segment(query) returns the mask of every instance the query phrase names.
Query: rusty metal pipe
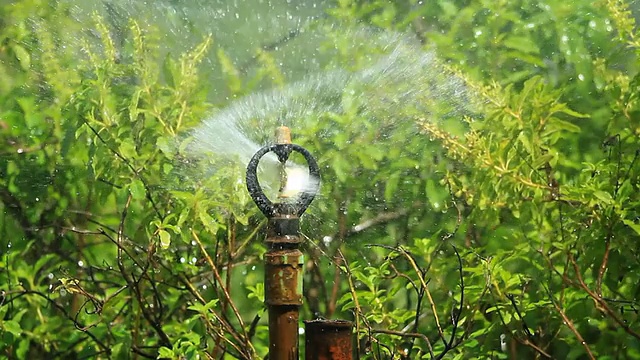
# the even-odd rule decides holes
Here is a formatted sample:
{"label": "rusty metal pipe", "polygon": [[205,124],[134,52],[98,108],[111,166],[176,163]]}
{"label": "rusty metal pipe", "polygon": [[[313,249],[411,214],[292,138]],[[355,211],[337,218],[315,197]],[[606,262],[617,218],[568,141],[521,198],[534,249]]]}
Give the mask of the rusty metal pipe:
{"label": "rusty metal pipe", "polygon": [[307,150],[298,145],[291,143],[290,130],[285,127],[279,127],[276,133],[276,144],[263,147],[254,154],[247,167],[246,179],[248,192],[260,210],[268,219],[266,244],[268,249],[264,256],[265,266],[265,302],[267,306],[269,318],[269,360],[299,360],[299,309],[302,304],[303,294],[302,284],[303,274],[303,255],[299,248],[300,241],[299,232],[299,219],[314,198],[318,190],[319,182],[317,182],[316,187],[300,194],[294,199],[286,199],[282,196],[277,197],[280,202],[273,202],[266,197],[257,179],[257,167],[261,157],[270,152],[275,153],[283,166],[293,151],[303,155],[309,165],[309,176],[319,180],[319,168],[316,161]]}
{"label": "rusty metal pipe", "polygon": [[345,320],[314,320],[312,321],[305,321],[305,360],[353,360],[353,323]]}
{"label": "rusty metal pipe", "polygon": [[302,304],[303,253],[296,248],[290,249],[282,249],[277,245],[269,249],[265,255],[265,302],[268,308],[269,324],[269,360],[297,360],[299,356],[299,309]]}

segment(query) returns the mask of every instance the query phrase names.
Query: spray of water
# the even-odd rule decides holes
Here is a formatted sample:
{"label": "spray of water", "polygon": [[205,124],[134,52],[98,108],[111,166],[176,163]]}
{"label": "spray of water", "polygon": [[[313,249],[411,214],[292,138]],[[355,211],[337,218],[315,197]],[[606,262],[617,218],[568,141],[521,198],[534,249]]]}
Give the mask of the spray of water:
{"label": "spray of water", "polygon": [[[313,39],[313,32],[306,33],[302,42],[297,37],[313,26],[329,4],[328,0],[258,0],[250,1],[228,0],[190,0],[186,1],[164,0],[147,1],[140,0],[59,0],[70,7],[70,12],[82,26],[93,23],[92,17],[95,12],[103,17],[110,27],[116,44],[127,42],[127,31],[131,19],[135,19],[143,28],[150,26],[157,30],[159,38],[158,45],[164,54],[180,54],[201,43],[202,39],[211,33],[216,47],[223,50],[226,56],[246,75],[256,73],[259,63],[256,59],[256,49],[266,49],[276,60],[287,77],[318,69],[316,59],[318,50]],[[220,84],[224,83],[224,76],[219,70],[220,64],[216,55],[204,59],[203,71],[211,82]],[[226,94],[223,86],[211,87],[210,96],[216,102],[223,100]]]}
{"label": "spray of water", "polygon": [[[257,92],[239,99],[214,113],[191,132],[192,141],[186,152],[191,156],[203,159],[212,156],[238,160],[245,165],[250,158],[261,146],[271,141],[273,129],[281,124],[295,129],[304,125],[304,120],[313,119],[320,121],[326,113],[340,113],[345,111],[345,97],[352,104],[357,104],[360,115],[384,125],[388,132],[400,126],[414,126],[412,115],[439,116],[443,113],[435,114],[432,105],[436,103],[449,103],[447,111],[458,113],[468,110],[470,102],[462,84],[454,77],[443,71],[434,52],[422,50],[422,45],[407,35],[377,31],[364,28],[341,30],[342,38],[332,38],[338,29],[330,26],[324,45],[329,44],[330,51],[338,51],[339,46],[336,42],[347,37],[351,43],[340,51],[359,55],[360,68],[349,67],[342,63],[335,63],[335,54],[329,57],[334,62],[326,65],[328,70],[306,76],[283,87]],[[293,165],[289,169],[289,188],[304,191],[318,179],[309,179],[301,167]],[[266,159],[267,165],[262,169],[274,169],[275,156]]]}

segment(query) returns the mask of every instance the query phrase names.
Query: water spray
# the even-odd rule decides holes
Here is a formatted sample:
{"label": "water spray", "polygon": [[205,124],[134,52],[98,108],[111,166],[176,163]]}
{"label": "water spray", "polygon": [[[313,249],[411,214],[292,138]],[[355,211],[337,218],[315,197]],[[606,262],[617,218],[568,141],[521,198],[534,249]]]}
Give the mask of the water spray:
{"label": "water spray", "polygon": [[[269,325],[269,360],[299,360],[299,310],[303,303],[303,255],[299,248],[301,241],[299,230],[300,217],[306,210],[318,193],[320,176],[319,167],[314,157],[304,148],[291,142],[291,133],[289,127],[281,126],[276,130],[275,143],[261,148],[253,155],[247,167],[246,180],[248,192],[260,210],[268,219],[266,243],[267,249],[264,257],[265,265],[265,303],[268,309]],[[306,322],[307,349],[305,359],[310,360],[347,360],[352,358],[352,324],[347,321],[316,320]],[[258,180],[257,171],[260,159],[268,153],[275,153],[281,166],[281,185],[277,199],[274,203],[265,195]],[[314,179],[304,191],[293,193],[286,191],[288,181],[286,169],[286,163],[293,152],[301,154],[306,159],[310,179]]]}

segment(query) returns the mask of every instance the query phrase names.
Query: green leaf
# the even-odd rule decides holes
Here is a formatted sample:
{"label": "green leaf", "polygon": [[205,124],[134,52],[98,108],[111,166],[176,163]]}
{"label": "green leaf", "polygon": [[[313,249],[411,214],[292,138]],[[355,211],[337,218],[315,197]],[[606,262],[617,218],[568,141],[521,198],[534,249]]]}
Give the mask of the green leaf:
{"label": "green leaf", "polygon": [[628,226],[638,234],[640,235],[640,224],[636,224],[632,221],[624,218],[623,223]]}
{"label": "green leaf", "polygon": [[140,200],[145,199],[146,195],[146,190],[144,184],[141,180],[137,179],[135,179],[130,183],[129,188],[129,190],[134,200]]}
{"label": "green leaf", "polygon": [[129,106],[129,120],[133,122],[137,120],[139,112],[138,108],[139,100],[142,90],[143,89],[138,89],[140,90],[135,91],[133,95],[132,94],[131,102]]}
{"label": "green leaf", "polygon": [[558,131],[566,131],[574,133],[581,133],[581,128],[574,124],[567,121],[561,120],[557,118],[551,118],[547,125],[547,129],[549,132]]}
{"label": "green leaf", "polygon": [[21,359],[25,359],[27,358],[27,354],[31,346],[30,347],[31,343],[29,338],[24,338],[23,339],[20,343],[16,351],[17,358]]}
{"label": "green leaf", "polygon": [[526,132],[522,132],[518,134],[518,139],[523,146],[527,153],[532,154],[533,154],[533,148],[531,144],[530,138],[524,133]]}
{"label": "green leaf", "polygon": [[175,62],[171,56],[171,54],[167,54],[164,63],[163,61],[162,72],[164,79],[170,87],[175,87],[178,74],[177,66]]}
{"label": "green leaf", "polygon": [[350,167],[349,163],[340,155],[336,153],[333,158],[331,166],[333,171],[334,171],[337,178],[340,182],[345,182],[348,176],[349,171]]}
{"label": "green leaf", "polygon": [[160,347],[158,351],[158,358],[163,358],[174,359],[175,357],[174,351],[166,347]]}
{"label": "green leaf", "polygon": [[15,337],[19,337],[21,335],[22,331],[20,324],[16,321],[12,320],[10,320],[2,322],[2,328],[6,331],[13,334]]}
{"label": "green leaf", "polygon": [[200,313],[207,313],[211,308],[215,307],[218,303],[218,299],[214,299],[205,304],[197,303],[190,306],[187,308],[190,310],[196,311]]}
{"label": "green leaf", "polygon": [[433,179],[427,179],[425,186],[425,191],[427,195],[429,201],[431,205],[434,209],[441,209],[443,206],[448,195],[446,190],[442,187],[437,185],[436,181]]}
{"label": "green leaf", "polygon": [[33,271],[34,273],[38,273],[45,264],[50,261],[56,258],[56,255],[52,254],[48,254],[38,259],[38,260],[33,267]]}
{"label": "green leaf", "polygon": [[532,168],[537,169],[549,162],[554,158],[554,155],[552,154],[547,153],[540,156],[535,159],[534,160],[531,165]]}
{"label": "green leaf", "polygon": [[390,201],[394,196],[396,193],[397,188],[400,180],[400,172],[396,172],[390,175],[387,181],[385,186],[385,190],[384,195],[386,201]]}
{"label": "green leaf", "polygon": [[20,64],[20,65],[24,71],[28,70],[31,66],[31,57],[29,53],[25,48],[20,45],[16,44],[14,44],[11,48]]}
{"label": "green leaf", "polygon": [[199,218],[203,225],[213,234],[217,233],[218,229],[218,227],[217,223],[214,218],[210,215],[204,210],[199,210],[198,213]]}
{"label": "green leaf", "polygon": [[530,37],[518,36],[511,36],[504,40],[504,45],[508,48],[523,52],[524,53],[535,54],[539,54],[540,50],[538,46]]}
{"label": "green leaf", "polygon": [[170,246],[171,242],[171,236],[167,231],[163,230],[159,230],[158,235],[159,233],[160,242],[161,246],[163,249],[167,249]]}
{"label": "green leaf", "polygon": [[129,161],[137,157],[137,153],[135,145],[131,139],[130,139],[124,138],[126,139],[122,139],[122,141],[119,147],[119,151],[122,156]]}
{"label": "green leaf", "polygon": [[163,137],[159,137],[156,141],[156,146],[166,155],[169,160],[173,159],[174,152],[174,148],[172,145],[172,139],[168,137],[162,136]]}
{"label": "green leaf", "polygon": [[589,118],[592,117],[588,114],[584,114],[573,110],[564,104],[562,104],[561,108],[557,109],[554,109],[554,110],[576,118]]}
{"label": "green leaf", "polygon": [[607,204],[611,204],[613,203],[613,199],[610,193],[604,191],[598,190],[594,192],[594,196],[595,196],[604,203]]}
{"label": "green leaf", "polygon": [[254,298],[260,301],[260,302],[264,302],[264,294],[265,296],[264,284],[263,282],[259,282],[254,286],[248,286],[247,288],[249,291],[248,298]]}

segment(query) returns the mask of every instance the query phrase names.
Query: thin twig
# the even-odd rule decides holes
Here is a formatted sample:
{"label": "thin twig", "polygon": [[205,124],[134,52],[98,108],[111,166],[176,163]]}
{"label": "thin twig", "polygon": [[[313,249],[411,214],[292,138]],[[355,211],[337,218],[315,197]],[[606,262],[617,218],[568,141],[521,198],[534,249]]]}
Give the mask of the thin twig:
{"label": "thin twig", "polygon": [[567,316],[555,299],[549,289],[545,287],[546,290],[555,308],[562,317],[564,322],[567,326],[574,334],[580,343],[585,349],[589,358],[595,360],[595,358],[590,348],[575,326],[572,320],[567,317]]}
{"label": "thin twig", "polygon": [[191,233],[194,239],[203,253],[208,263],[212,269],[214,276],[218,282],[218,286],[223,293],[225,299],[231,307],[234,314],[238,321],[243,333],[243,337],[247,346],[249,347],[252,353],[255,353],[253,346],[249,340],[249,336],[243,320],[229,293],[227,288],[222,284],[224,283],[216,265],[215,264],[205,248],[196,232],[192,228]]}

